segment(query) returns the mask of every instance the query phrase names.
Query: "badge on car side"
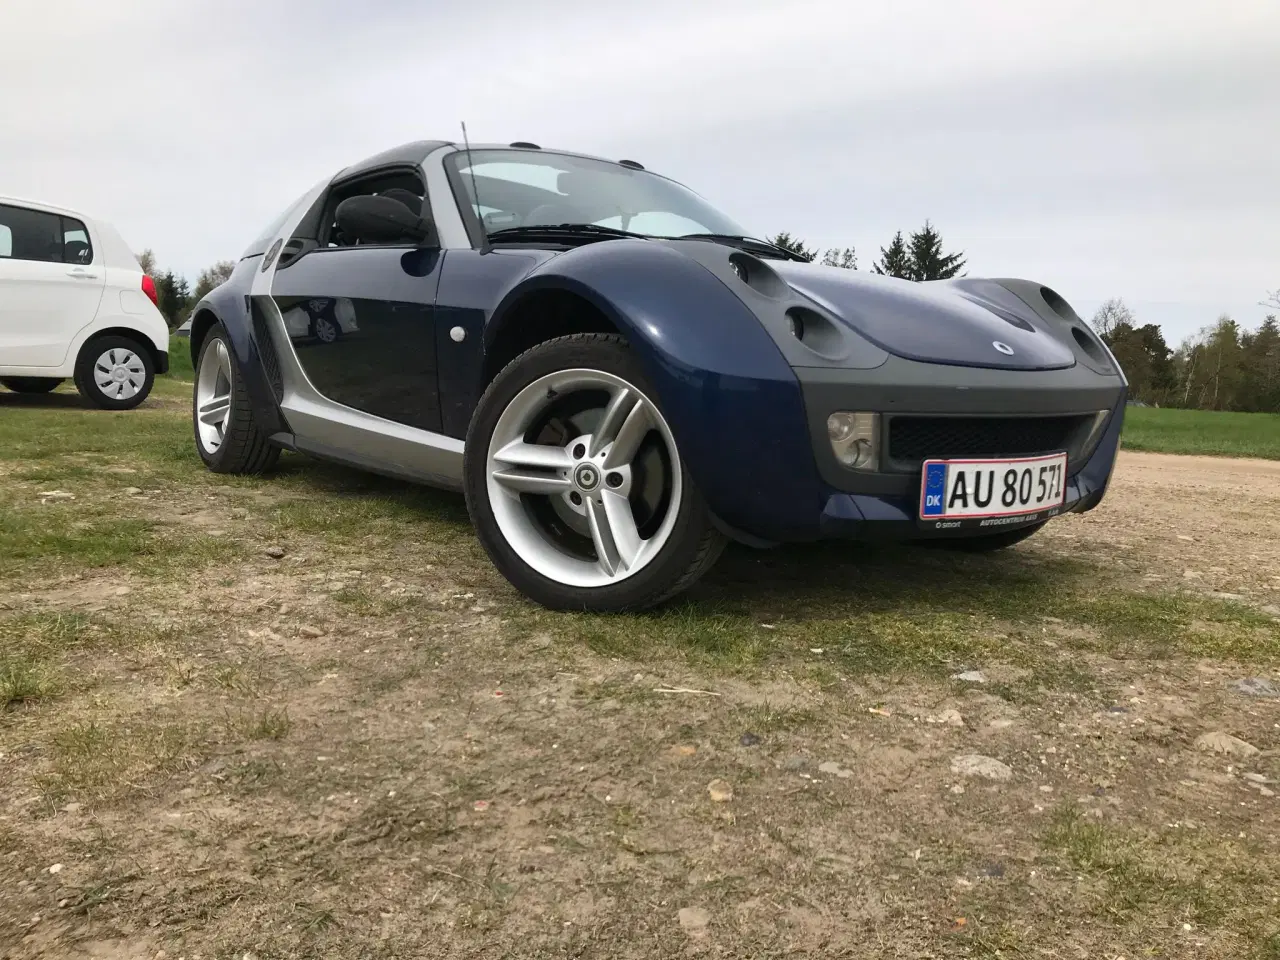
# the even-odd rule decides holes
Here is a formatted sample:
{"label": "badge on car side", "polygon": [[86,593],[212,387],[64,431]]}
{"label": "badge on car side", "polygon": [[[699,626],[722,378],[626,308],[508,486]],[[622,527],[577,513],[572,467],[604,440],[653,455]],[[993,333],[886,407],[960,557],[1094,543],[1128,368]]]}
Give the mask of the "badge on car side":
{"label": "badge on car side", "polygon": [[283,238],[278,238],[265,255],[262,267],[262,272],[266,272],[274,262],[282,247],[283,243]]}
{"label": "badge on car side", "polygon": [[1012,356],[1015,352],[1013,348],[1006,344],[1000,341],[993,341],[992,345],[998,352],[1007,356]]}

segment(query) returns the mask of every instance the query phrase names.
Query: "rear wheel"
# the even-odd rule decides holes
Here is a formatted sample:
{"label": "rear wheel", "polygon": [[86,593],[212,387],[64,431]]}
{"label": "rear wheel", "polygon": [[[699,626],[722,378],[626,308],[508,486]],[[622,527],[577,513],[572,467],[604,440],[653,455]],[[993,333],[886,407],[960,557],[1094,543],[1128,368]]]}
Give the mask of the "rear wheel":
{"label": "rear wheel", "polygon": [[712,565],[725,545],[679,453],[673,436],[628,345],[617,335],[579,334],[541,343],[513,361],[497,376],[480,401],[465,444],[464,481],[468,507],[481,542],[496,566],[518,589],[537,602],[555,609],[618,611],[649,607],[689,587]]}
{"label": "rear wheel", "polygon": [[1007,548],[1027,539],[1043,528],[1047,520],[1025,527],[990,534],[968,537],[941,538],[925,541],[928,545],[960,551],[977,553],[990,552]]}
{"label": "rear wheel", "polygon": [[75,384],[82,396],[95,406],[110,410],[125,410],[134,408],[146,399],[154,384],[155,370],[150,351],[133,338],[112,335],[92,340],[81,349],[75,369]]}
{"label": "rear wheel", "polygon": [[222,324],[214,324],[202,344],[196,368],[193,396],[193,425],[197,450],[208,468],[217,473],[254,474],[269,470],[277,462],[280,451],[257,426],[235,357],[229,346]]}
{"label": "rear wheel", "polygon": [[51,392],[63,381],[59,378],[9,377],[0,379],[0,383],[13,392],[25,394],[43,394]]}

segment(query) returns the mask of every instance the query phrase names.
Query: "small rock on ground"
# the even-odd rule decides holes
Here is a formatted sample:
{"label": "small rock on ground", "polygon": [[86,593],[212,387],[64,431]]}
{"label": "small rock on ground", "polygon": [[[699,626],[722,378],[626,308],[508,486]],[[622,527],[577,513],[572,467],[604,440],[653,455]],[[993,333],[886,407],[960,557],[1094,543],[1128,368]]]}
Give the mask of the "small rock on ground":
{"label": "small rock on ground", "polygon": [[964,727],[964,721],[962,716],[956,709],[946,709],[937,714],[931,715],[926,718],[926,722],[936,724],[941,724],[956,727]]}
{"label": "small rock on ground", "polygon": [[1009,766],[994,758],[981,755],[961,755],[955,757],[951,762],[951,771],[960,775],[988,779],[1001,782],[1012,780],[1013,772]]}
{"label": "small rock on ground", "polygon": [[705,909],[698,907],[685,907],[678,910],[678,921],[683,931],[692,937],[701,937],[705,935],[710,921],[710,915]]}
{"label": "small rock on ground", "polygon": [[980,671],[976,670],[959,672],[952,677],[955,679],[964,682],[984,684],[987,680],[984,674]]}
{"label": "small rock on ground", "polygon": [[324,636],[324,631],[318,628],[308,625],[304,625],[299,628],[299,634],[304,637],[315,639]]}
{"label": "small rock on ground", "polygon": [[1253,757],[1260,753],[1259,749],[1245,741],[1221,731],[1213,731],[1202,735],[1196,739],[1195,744],[1201,750],[1243,758]]}
{"label": "small rock on ground", "polygon": [[1236,680],[1232,685],[1236,691],[1250,696],[1271,698],[1280,697],[1280,688],[1266,678],[1253,677]]}
{"label": "small rock on ground", "polygon": [[712,801],[719,803],[728,802],[733,799],[733,786],[723,779],[715,779],[708,784],[707,791]]}
{"label": "small rock on ground", "polygon": [[280,559],[284,557],[286,553],[285,549],[281,545],[267,547],[264,552],[266,556],[276,559]]}

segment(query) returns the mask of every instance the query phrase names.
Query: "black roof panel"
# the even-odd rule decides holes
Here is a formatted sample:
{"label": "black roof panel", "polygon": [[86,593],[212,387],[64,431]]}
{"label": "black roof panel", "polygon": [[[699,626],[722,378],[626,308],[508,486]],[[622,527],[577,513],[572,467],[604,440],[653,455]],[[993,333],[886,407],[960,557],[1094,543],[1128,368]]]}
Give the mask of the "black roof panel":
{"label": "black roof panel", "polygon": [[428,154],[443,146],[450,145],[450,141],[425,140],[408,143],[389,149],[345,168],[336,175],[335,180],[342,180],[389,165],[410,164],[417,165],[422,163]]}

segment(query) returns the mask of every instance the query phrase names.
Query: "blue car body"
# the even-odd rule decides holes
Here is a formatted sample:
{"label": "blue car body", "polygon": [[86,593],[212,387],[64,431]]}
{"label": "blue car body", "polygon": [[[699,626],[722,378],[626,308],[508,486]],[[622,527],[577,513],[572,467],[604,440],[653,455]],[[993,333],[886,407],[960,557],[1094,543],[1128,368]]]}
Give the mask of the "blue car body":
{"label": "blue car body", "polygon": [[[190,330],[193,359],[215,322],[226,330],[259,426],[280,446],[443,487],[459,488],[467,427],[485,386],[522,350],[549,336],[593,330],[620,332],[634,349],[717,525],[732,538],[758,544],[830,538],[913,540],[980,533],[973,522],[931,523],[920,512],[922,460],[952,456],[1010,457],[1067,452],[1066,491],[1059,507],[1018,517],[1013,525],[1035,525],[1058,513],[1093,509],[1105,494],[1117,453],[1126,397],[1125,378],[1108,350],[1053,290],[1028,281],[963,279],[920,284],[760,255],[750,247],[707,239],[598,238],[598,242],[491,245],[447,164],[459,146],[432,140],[396,148],[319,183],[246,251],[229,280],[196,305]],[[330,198],[367,178],[413,174],[424,184],[437,236],[427,245],[326,248],[316,232]],[[828,435],[828,416],[841,410],[875,412],[883,461],[876,471],[852,471],[836,459]],[[358,317],[358,332],[344,331],[338,308]]]}

